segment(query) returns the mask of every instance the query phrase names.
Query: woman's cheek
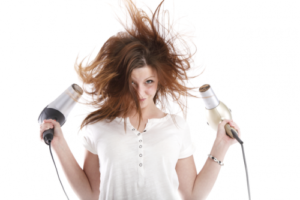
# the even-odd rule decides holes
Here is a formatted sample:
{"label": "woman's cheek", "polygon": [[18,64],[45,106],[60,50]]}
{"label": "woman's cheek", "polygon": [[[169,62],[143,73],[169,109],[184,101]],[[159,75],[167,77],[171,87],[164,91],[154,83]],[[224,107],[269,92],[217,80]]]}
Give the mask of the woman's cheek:
{"label": "woman's cheek", "polygon": [[148,91],[150,91],[148,92],[152,95],[155,95],[156,90],[155,87],[156,86],[151,86]]}

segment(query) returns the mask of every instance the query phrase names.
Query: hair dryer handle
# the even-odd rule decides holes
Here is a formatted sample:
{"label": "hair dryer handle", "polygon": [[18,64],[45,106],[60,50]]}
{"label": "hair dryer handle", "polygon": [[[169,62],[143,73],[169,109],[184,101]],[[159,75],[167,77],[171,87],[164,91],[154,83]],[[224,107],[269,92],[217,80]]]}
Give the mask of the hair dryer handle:
{"label": "hair dryer handle", "polygon": [[49,145],[49,140],[51,142],[53,138],[54,133],[54,129],[52,127],[51,129],[45,130],[43,133],[43,137],[46,144]]}
{"label": "hair dryer handle", "polygon": [[232,129],[236,132],[237,132],[234,128],[230,126],[231,125],[227,123],[225,126],[226,133],[229,137],[234,138],[233,133],[232,135],[231,129]]}
{"label": "hair dryer handle", "polygon": [[243,144],[243,140],[242,142],[238,136],[238,134],[237,130],[232,127],[227,123],[225,126],[225,130],[227,135],[232,138],[234,138],[241,144]]}

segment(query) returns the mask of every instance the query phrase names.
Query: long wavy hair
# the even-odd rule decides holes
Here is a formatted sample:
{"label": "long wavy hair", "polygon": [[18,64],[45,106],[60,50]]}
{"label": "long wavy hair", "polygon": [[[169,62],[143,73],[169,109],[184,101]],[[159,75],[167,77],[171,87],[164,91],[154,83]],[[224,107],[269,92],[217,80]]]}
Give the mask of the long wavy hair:
{"label": "long wavy hair", "polygon": [[[143,67],[147,65],[156,71],[158,76],[158,88],[153,100],[155,105],[160,102],[162,110],[165,110],[165,102],[168,102],[167,95],[171,95],[173,102],[177,102],[186,120],[186,112],[187,102],[182,104],[181,97],[189,97],[199,98],[187,92],[195,88],[186,87],[184,81],[199,76],[188,77],[186,72],[191,68],[190,63],[194,54],[191,54],[187,45],[185,45],[186,54],[182,54],[174,45],[175,41],[181,38],[179,34],[174,35],[171,30],[164,27],[159,21],[160,8],[164,0],[158,6],[152,15],[152,19],[142,10],[137,8],[131,0],[124,0],[132,22],[132,26],[128,27],[118,18],[118,21],[122,24],[126,31],[120,32],[108,39],[101,48],[94,60],[85,67],[81,63],[77,64],[77,57],[75,65],[75,69],[80,78],[83,83],[82,88],[85,93],[91,96],[93,100],[83,104],[93,105],[97,109],[87,115],[80,126],[80,130],[86,125],[98,122],[105,119],[111,121],[119,116],[125,118],[130,109],[135,108],[139,116],[139,128],[142,117],[138,93],[132,85],[131,73],[134,69]],[[85,90],[85,85],[91,86],[92,91]],[[126,134],[126,124],[124,120],[124,129]]]}

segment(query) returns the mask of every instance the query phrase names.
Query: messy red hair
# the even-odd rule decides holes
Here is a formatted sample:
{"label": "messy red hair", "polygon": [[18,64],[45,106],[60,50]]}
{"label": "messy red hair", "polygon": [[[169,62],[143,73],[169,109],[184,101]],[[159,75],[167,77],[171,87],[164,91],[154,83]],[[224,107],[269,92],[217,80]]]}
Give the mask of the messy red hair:
{"label": "messy red hair", "polygon": [[[120,115],[123,119],[132,107],[136,108],[139,115],[139,127],[141,120],[141,112],[138,93],[131,84],[131,73],[134,69],[143,67],[147,65],[157,71],[158,79],[158,89],[153,100],[155,105],[160,102],[163,111],[165,108],[165,100],[168,104],[167,93],[171,96],[174,102],[178,103],[186,119],[186,105],[179,100],[181,96],[187,97],[188,96],[198,98],[187,91],[195,88],[186,87],[184,81],[199,76],[188,77],[186,71],[190,69],[190,64],[192,56],[196,53],[192,54],[187,46],[186,48],[187,54],[185,55],[179,52],[174,45],[175,41],[179,36],[173,36],[171,30],[166,29],[162,24],[162,30],[160,30],[159,16],[160,8],[164,0],[159,5],[156,9],[151,20],[143,10],[138,9],[131,0],[125,0],[127,11],[128,9],[132,22],[132,27],[127,27],[121,22],[126,31],[118,33],[107,40],[101,48],[95,59],[84,68],[82,66],[82,62],[78,65],[75,64],[75,69],[83,83],[82,90],[94,100],[86,104],[92,105],[98,109],[88,114],[81,124],[80,129],[91,123],[95,123],[102,120],[107,119],[111,121]],[[84,84],[92,85],[92,91],[85,90]],[[167,39],[166,32],[172,36]],[[124,129],[126,133],[126,124],[124,120]]]}

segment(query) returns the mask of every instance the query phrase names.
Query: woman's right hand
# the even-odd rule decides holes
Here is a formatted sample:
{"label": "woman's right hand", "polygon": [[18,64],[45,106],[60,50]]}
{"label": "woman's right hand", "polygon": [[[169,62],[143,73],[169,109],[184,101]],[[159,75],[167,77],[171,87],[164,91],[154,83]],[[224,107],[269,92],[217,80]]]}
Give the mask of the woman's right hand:
{"label": "woman's right hand", "polygon": [[40,138],[43,143],[44,141],[43,137],[43,133],[46,129],[47,130],[51,128],[54,128],[54,133],[53,138],[51,142],[51,144],[55,144],[60,140],[61,140],[62,137],[63,139],[63,135],[60,124],[56,121],[51,119],[48,119],[44,120],[42,124],[40,126]]}

